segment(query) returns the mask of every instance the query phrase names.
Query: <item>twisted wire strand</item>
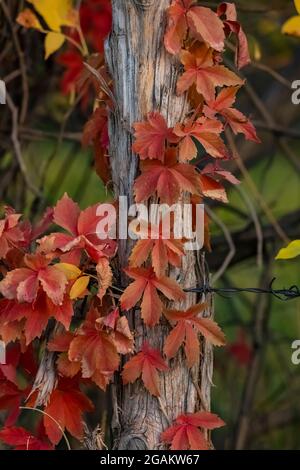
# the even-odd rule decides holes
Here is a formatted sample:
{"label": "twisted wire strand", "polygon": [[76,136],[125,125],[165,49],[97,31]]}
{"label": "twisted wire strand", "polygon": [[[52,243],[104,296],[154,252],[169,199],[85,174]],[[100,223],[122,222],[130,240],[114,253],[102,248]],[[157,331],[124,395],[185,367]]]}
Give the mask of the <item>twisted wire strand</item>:
{"label": "twisted wire strand", "polygon": [[264,289],[252,287],[248,287],[242,288],[234,287],[214,288],[207,284],[201,286],[190,288],[184,289],[185,292],[197,293],[202,294],[208,294],[215,293],[221,295],[227,294],[244,293],[263,294],[267,294],[272,295],[281,301],[286,301],[295,299],[300,297],[300,290],[299,286],[295,285],[288,288],[278,289],[274,289],[273,286],[277,278],[273,278],[268,289]]}

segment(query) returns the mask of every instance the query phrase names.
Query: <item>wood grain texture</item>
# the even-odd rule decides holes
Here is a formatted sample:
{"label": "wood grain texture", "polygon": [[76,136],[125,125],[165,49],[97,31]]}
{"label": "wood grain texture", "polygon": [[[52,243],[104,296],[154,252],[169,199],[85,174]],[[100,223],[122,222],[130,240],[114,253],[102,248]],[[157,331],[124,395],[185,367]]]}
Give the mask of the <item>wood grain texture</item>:
{"label": "wood grain texture", "polygon": [[[127,195],[129,204],[133,203],[133,184],[138,172],[138,158],[132,151],[132,123],[143,120],[147,112],[158,110],[163,114],[170,126],[182,120],[188,110],[188,104],[185,97],[177,97],[175,91],[180,65],[177,58],[171,56],[164,49],[163,40],[166,18],[166,8],[170,5],[170,0],[112,0],[113,12],[113,23],[112,32],[106,43],[106,60],[114,82],[114,93],[118,106],[111,115],[109,121],[110,151],[113,183],[116,196]],[[163,447],[159,442],[160,434],[180,413],[197,411],[200,407],[199,394],[202,396],[206,408],[210,408],[210,389],[212,370],[212,355],[211,348],[203,343],[202,347],[203,353],[201,362],[189,371],[181,354],[170,362],[170,371],[160,376],[161,402],[147,392],[140,381],[124,387],[119,378],[112,388],[114,407],[114,413],[112,421],[115,449],[158,449]],[[156,328],[146,328],[141,320],[139,311],[135,310],[128,315],[131,326],[135,333],[136,347],[137,352],[146,338],[153,347],[158,347],[162,352],[164,341],[171,328],[164,319]],[[193,286],[207,275],[205,264],[196,253],[190,252],[186,257],[180,270],[171,270],[170,275],[178,280],[183,287]],[[119,284],[125,287],[129,281],[121,272],[128,263],[128,257],[132,248],[132,242],[122,239],[119,243],[117,272],[120,272]],[[196,302],[196,297],[192,293],[181,307],[187,307]],[[213,311],[208,298],[209,307],[206,313],[209,317]],[[201,394],[197,390],[194,383],[200,383]],[[169,419],[161,412],[163,407]]]}

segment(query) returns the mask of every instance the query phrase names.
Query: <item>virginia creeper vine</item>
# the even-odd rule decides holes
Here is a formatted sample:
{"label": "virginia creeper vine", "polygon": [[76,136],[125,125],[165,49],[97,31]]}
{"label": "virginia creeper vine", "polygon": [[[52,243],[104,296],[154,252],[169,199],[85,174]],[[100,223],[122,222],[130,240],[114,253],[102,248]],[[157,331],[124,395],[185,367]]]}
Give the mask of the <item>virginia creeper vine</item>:
{"label": "virginia creeper vine", "polygon": [[[28,432],[14,426],[20,413],[20,405],[25,399],[27,406],[35,407],[40,390],[32,388],[31,378],[36,372],[36,351],[45,347],[56,356],[56,379],[43,403],[45,434],[31,437],[34,448],[52,448],[59,443],[65,429],[78,439],[83,439],[83,413],[93,411],[93,404],[79,385],[95,385],[104,391],[120,368],[120,355],[134,354],[134,333],[130,331],[125,312],[141,302],[141,315],[146,325],[152,327],[158,324],[162,314],[171,326],[163,351],[154,350],[146,341],[141,349],[127,361],[121,373],[124,386],[141,378],[149,393],[159,398],[159,375],[170,367],[168,360],[174,357],[182,346],[186,357],[186,367],[192,368],[200,354],[199,342],[202,335],[215,346],[225,345],[225,337],[219,326],[212,320],[201,316],[205,305],[197,304],[186,310],[172,310],[165,301],[184,301],[185,294],[179,285],[168,277],[169,266],[180,268],[185,252],[185,239],[163,239],[160,220],[156,228],[157,236],[153,241],[148,225],[133,249],[126,273],[133,280],[121,295],[114,283],[113,261],[117,248],[116,241],[110,240],[100,243],[95,235],[97,225],[101,220],[98,204],[81,211],[76,203],[65,194],[53,210],[49,209],[39,224],[33,227],[11,208],[6,208],[5,219],[0,221],[1,299],[0,333],[8,348],[12,367],[0,366],[0,381],[4,391],[0,407],[8,411],[5,428],[0,433],[0,439],[9,444],[14,443],[14,436],[19,435],[20,441],[28,439]],[[173,0],[167,12],[167,26],[164,41],[167,52],[175,56],[182,70],[175,93],[188,95],[192,110],[183,121],[169,128],[163,116],[155,110],[133,126],[135,139],[133,149],[140,161],[140,173],[134,184],[135,202],[147,202],[154,195],[162,203],[173,204],[180,200],[182,193],[189,193],[192,202],[197,203],[208,197],[227,203],[226,191],[220,181],[224,179],[236,185],[240,182],[221,165],[232,158],[222,136],[226,126],[235,134],[241,133],[249,140],[259,142],[253,125],[242,113],[233,107],[238,90],[243,86],[243,80],[222,63],[226,40],[236,36],[236,67],[241,68],[249,62],[246,36],[237,20],[234,3],[222,3],[216,11],[199,6],[192,0]],[[209,445],[200,429],[212,429],[225,425],[219,417],[207,411],[178,416],[174,423],[162,433],[161,440],[174,449],[206,449]],[[85,144],[93,143],[97,156],[97,170],[105,182],[109,181],[107,118],[113,106],[113,86],[104,72],[97,108],[84,130],[83,139]],[[20,388],[16,376],[16,370],[24,374],[25,387]],[[62,231],[45,235],[51,223],[55,223]],[[27,12],[25,17],[32,27],[37,24],[32,14]],[[206,217],[206,233],[209,222]]]}

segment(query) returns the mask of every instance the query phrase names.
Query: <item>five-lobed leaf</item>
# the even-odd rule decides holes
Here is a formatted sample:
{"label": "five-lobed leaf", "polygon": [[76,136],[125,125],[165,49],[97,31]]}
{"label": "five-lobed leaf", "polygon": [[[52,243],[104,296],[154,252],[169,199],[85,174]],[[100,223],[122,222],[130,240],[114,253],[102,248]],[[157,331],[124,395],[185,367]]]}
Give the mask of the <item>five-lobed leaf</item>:
{"label": "five-lobed leaf", "polygon": [[[141,222],[141,227],[137,235],[142,239],[137,242],[132,251],[129,260],[129,265],[132,267],[140,267],[149,257],[151,252],[152,264],[155,273],[158,278],[163,277],[169,264],[179,268],[181,264],[181,258],[185,255],[184,246],[184,241],[181,239],[175,239],[171,224],[170,217],[165,217],[158,226]],[[164,232],[167,227],[169,233]]]}
{"label": "five-lobed leaf", "polygon": [[140,166],[141,174],[136,180],[134,184],[134,191],[136,199],[138,203],[146,200],[156,193],[160,199],[161,202],[171,205],[177,201],[182,191],[186,191],[195,194],[199,192],[199,184],[195,167],[192,165],[178,162],[176,149],[170,148],[166,150],[164,162],[157,160],[149,160],[141,161]]}
{"label": "five-lobed leaf", "polygon": [[24,263],[26,267],[22,268],[18,268],[9,272],[6,276],[0,283],[0,291],[2,295],[8,299],[17,299],[20,303],[24,302],[31,303],[36,300],[39,288],[40,286],[55,305],[62,305],[67,284],[67,278],[63,272],[55,267],[50,265],[50,260],[40,254],[31,255],[27,254],[24,258]]}
{"label": "five-lobed leaf", "polygon": [[163,116],[157,112],[153,112],[147,114],[147,121],[134,123],[133,125],[135,132],[135,141],[132,147],[133,151],[139,155],[141,159],[147,159],[145,158],[163,160],[166,141],[174,142],[174,136],[171,128],[169,128]]}
{"label": "five-lobed leaf", "polygon": [[192,414],[185,414],[181,415],[175,420],[174,424],[165,430],[161,435],[161,440],[169,444],[172,451],[173,450],[209,450],[209,443],[204,434],[199,428],[211,430],[221,427],[225,425],[224,421],[220,419],[217,415],[204,411],[203,411]]}
{"label": "five-lobed leaf", "polygon": [[188,366],[191,367],[199,360],[200,354],[200,347],[198,338],[199,332],[207,340],[216,346],[223,346],[225,343],[225,338],[224,334],[218,325],[212,319],[200,317],[199,314],[205,309],[206,305],[204,304],[197,304],[184,311],[172,310],[165,310],[164,314],[169,321],[176,322],[176,326],[172,330],[166,340],[164,348],[164,352],[168,358],[174,357],[177,353],[180,347],[184,345]]}
{"label": "five-lobed leaf", "polygon": [[83,424],[83,412],[90,412],[94,410],[94,406],[90,400],[76,387],[76,382],[69,379],[61,379],[56,389],[51,393],[49,401],[45,409],[45,414],[43,419],[46,432],[50,440],[54,445],[58,444],[62,437],[62,431],[67,430],[71,433],[70,434],[80,440],[83,438],[84,425]]}
{"label": "five-lobed leaf", "polygon": [[168,368],[158,350],[151,348],[148,343],[144,343],[140,352],[129,360],[125,365],[122,373],[123,383],[126,384],[134,382],[141,376],[143,382],[148,391],[155,396],[160,396],[159,385],[159,378],[158,371],[166,371]]}
{"label": "five-lobed leaf", "polygon": [[217,86],[234,86],[243,84],[243,80],[230,70],[222,65],[215,65],[213,55],[213,51],[208,48],[204,43],[199,45],[195,45],[189,50],[182,50],[181,55],[181,61],[184,66],[185,71],[179,79],[177,83],[177,93],[181,95],[195,84],[198,94],[202,95],[205,101],[210,101],[215,99],[215,90]]}
{"label": "five-lobed leaf", "polygon": [[196,158],[198,151],[194,140],[199,142],[204,148],[209,155],[215,158],[228,158],[228,151],[220,135],[223,130],[222,123],[214,119],[206,119],[204,116],[194,121],[188,121],[183,124],[177,124],[174,128],[174,133],[180,138],[179,149],[179,159],[182,161],[188,161]]}
{"label": "five-lobed leaf", "polygon": [[157,291],[159,291],[170,300],[184,300],[186,296],[180,286],[173,280],[165,276],[157,278],[154,272],[153,268],[128,268],[123,271],[130,277],[134,279],[134,282],[127,287],[120,299],[122,309],[129,310],[138,304],[142,297],[141,310],[141,314],[144,321],[148,326],[153,326],[158,323],[163,309],[163,305]]}

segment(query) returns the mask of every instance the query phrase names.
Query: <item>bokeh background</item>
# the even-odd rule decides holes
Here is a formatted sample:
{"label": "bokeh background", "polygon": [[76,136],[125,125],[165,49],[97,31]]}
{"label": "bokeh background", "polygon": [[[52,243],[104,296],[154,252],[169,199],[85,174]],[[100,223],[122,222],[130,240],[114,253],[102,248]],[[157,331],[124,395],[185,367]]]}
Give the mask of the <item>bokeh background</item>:
{"label": "bokeh background", "polygon": [[[300,38],[283,36],[281,29],[285,20],[295,14],[293,0],[238,0],[237,4],[239,16],[249,40],[253,63],[241,71],[248,83],[239,95],[239,108],[253,120],[262,141],[260,146],[237,138],[234,143],[239,156],[231,165],[231,169],[242,182],[240,186],[228,187],[229,205],[207,201],[214,214],[211,226],[211,252],[207,257],[215,287],[256,287],[267,288],[274,277],[276,289],[300,284],[300,258],[289,261],[275,261],[276,252],[291,239],[300,238],[300,107],[291,102],[291,82],[300,79]],[[75,92],[76,82],[83,70],[81,61],[72,50],[65,48],[48,60],[44,60],[43,37],[38,32],[24,29],[15,22],[18,13],[26,6],[26,1],[11,0],[0,3],[0,78],[7,82],[8,104],[0,107],[0,202],[14,207],[32,220],[37,220],[46,207],[53,205],[66,191],[82,208],[110,197],[110,187],[104,185],[95,172],[95,157],[92,150],[81,146],[82,129],[93,109],[94,92],[92,83]],[[271,296],[241,293],[215,297],[216,317],[228,337],[228,347],[216,351],[212,407],[228,424],[214,434],[215,447],[221,449],[300,449],[300,367],[291,363],[291,343],[300,337],[300,300],[283,302]],[[110,26],[109,2],[105,0],[87,0],[82,2],[82,17],[91,52],[102,54],[104,38]],[[233,68],[233,58],[229,52],[227,62]],[[213,7],[216,2],[200,2]],[[5,417],[0,412],[0,427]],[[16,139],[21,147],[16,150]]]}

